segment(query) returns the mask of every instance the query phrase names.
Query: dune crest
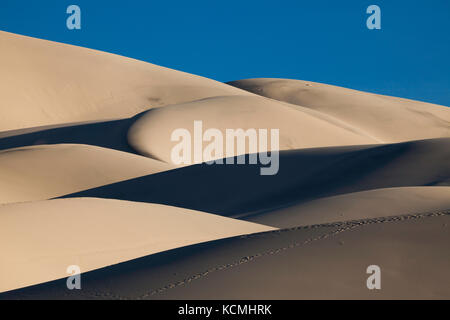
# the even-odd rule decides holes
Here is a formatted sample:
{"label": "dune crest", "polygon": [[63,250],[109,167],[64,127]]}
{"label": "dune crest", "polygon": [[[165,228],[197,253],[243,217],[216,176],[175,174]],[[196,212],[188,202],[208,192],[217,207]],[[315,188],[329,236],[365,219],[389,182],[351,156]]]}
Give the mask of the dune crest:
{"label": "dune crest", "polygon": [[[171,151],[178,142],[171,142],[171,136],[174,130],[181,128],[188,130],[194,137],[194,121],[201,120],[205,129],[212,128],[220,130],[225,137],[226,129],[269,129],[279,129],[280,134],[279,143],[279,150],[287,150],[305,148],[345,145],[376,144],[377,140],[333,118],[305,108],[301,109],[295,106],[255,96],[220,96],[151,110],[142,115],[130,128],[128,135],[128,143],[141,154],[160,159],[172,164]],[[249,152],[248,141],[247,141],[245,154]],[[207,160],[218,159],[223,157],[212,157]],[[235,151],[234,156],[242,154]]]}

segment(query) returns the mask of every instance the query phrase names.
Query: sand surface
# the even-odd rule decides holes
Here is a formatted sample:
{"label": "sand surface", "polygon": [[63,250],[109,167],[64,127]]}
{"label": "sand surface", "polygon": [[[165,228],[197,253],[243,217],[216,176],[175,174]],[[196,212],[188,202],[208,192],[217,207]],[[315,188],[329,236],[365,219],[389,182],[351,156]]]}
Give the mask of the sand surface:
{"label": "sand surface", "polygon": [[231,81],[230,85],[273,99],[286,102],[323,113],[338,119],[362,130],[381,141],[388,142],[397,142],[411,140],[442,137],[448,137],[450,133],[450,115],[447,107],[418,101],[369,93],[308,81],[284,79],[245,79],[247,80]]}
{"label": "sand surface", "polygon": [[22,36],[0,31],[0,46],[2,50],[0,62],[1,77],[0,88],[1,103],[0,108],[0,131],[70,122],[128,117],[153,107],[182,102],[218,95],[246,94],[245,92],[212,80],[120,56],[94,50]]}
{"label": "sand surface", "polygon": [[0,152],[0,204],[41,200],[49,199],[92,188],[172,169],[173,166],[149,158],[110,149],[87,145],[65,144],[58,144],[54,145],[43,145],[9,149]]}
{"label": "sand surface", "polygon": [[186,167],[116,183],[72,194],[66,197],[95,197],[167,204],[229,216],[239,217],[275,209],[322,197],[382,188],[422,186],[450,186],[450,138],[443,138],[384,145],[368,146],[333,147],[284,151],[280,152],[279,174],[271,176],[259,176],[259,167],[251,164],[241,165],[211,165],[202,164]]}
{"label": "sand surface", "polygon": [[394,216],[400,213],[403,215],[414,214],[418,212],[437,212],[447,210],[450,206],[450,187],[428,187],[406,187],[375,189],[329,197],[322,198],[310,201],[280,209],[247,216],[244,220],[285,228],[318,224],[333,223],[343,221]]}
{"label": "sand surface", "polygon": [[[332,299],[446,299],[450,293],[449,279],[446,275],[450,266],[450,255],[447,249],[450,238],[450,217],[448,211],[440,213],[381,218],[335,224],[295,228],[249,236],[216,241],[165,252],[85,274],[84,279],[85,289],[74,292],[67,292],[64,281],[58,281],[6,294],[4,298],[19,299],[53,298],[62,299],[250,299]],[[366,286],[366,267],[376,264],[384,271],[380,290],[368,290]]]}
{"label": "sand surface", "polygon": [[196,211],[154,204],[135,203],[116,200],[107,200],[84,198],[76,199],[50,200],[0,206],[0,222],[2,229],[0,236],[0,250],[2,254],[0,265],[0,291],[6,291],[53,280],[69,276],[66,271],[68,266],[77,265],[85,272],[151,254],[202,242],[240,235],[271,230],[274,228]]}
{"label": "sand surface", "polygon": [[[450,111],[448,107],[300,80],[280,79],[249,79],[224,83],[113,54],[13,34],[0,31],[0,199],[0,299],[347,299],[450,299],[450,237]],[[277,175],[260,176],[261,164],[209,165],[201,162],[252,153],[247,144],[245,150],[234,149],[229,155],[219,154],[182,164],[174,163],[170,153],[178,142],[170,141],[173,130],[182,128],[193,134],[193,121],[201,121],[204,130],[214,128],[224,135],[227,129],[279,129],[279,146],[274,149],[268,144],[265,150],[280,151]],[[82,271],[82,290],[69,291],[66,286],[67,268],[78,264]],[[367,290],[368,265],[379,265],[382,273],[382,290]]]}
{"label": "sand surface", "polygon": [[[186,128],[194,137],[194,121],[201,120],[204,132],[209,128],[219,129],[225,138],[227,128],[240,128],[246,131],[253,128],[270,130],[279,129],[279,150],[288,150],[305,148],[378,143],[379,141],[351,127],[332,118],[305,108],[300,109],[289,105],[255,96],[221,96],[150,110],[132,125],[128,133],[128,140],[130,145],[141,154],[153,156],[171,163],[171,151],[177,142],[169,143],[162,143],[171,140],[171,133],[178,128]],[[223,156],[206,158],[202,161],[225,158],[225,152]],[[246,144],[246,151],[242,153],[235,151],[234,156],[251,152]],[[271,150],[269,139],[268,147],[259,151]],[[194,150],[192,145],[192,155]]]}

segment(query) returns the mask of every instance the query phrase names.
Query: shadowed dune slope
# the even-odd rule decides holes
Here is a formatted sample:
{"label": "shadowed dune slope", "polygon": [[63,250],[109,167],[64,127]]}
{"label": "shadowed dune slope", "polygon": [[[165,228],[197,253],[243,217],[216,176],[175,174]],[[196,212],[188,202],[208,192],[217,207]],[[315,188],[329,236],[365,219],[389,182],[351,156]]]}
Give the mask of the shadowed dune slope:
{"label": "shadowed dune slope", "polygon": [[442,186],[438,187],[426,186],[428,187],[407,187],[378,189],[347,194],[324,198],[281,209],[248,216],[240,218],[245,220],[281,228],[285,228],[343,221],[373,218],[393,216],[400,214],[412,214],[416,212],[433,212],[445,210],[450,210],[450,187],[446,187]]}
{"label": "shadowed dune slope", "polygon": [[127,139],[127,133],[131,125],[135,122],[139,115],[134,117],[119,120],[105,121],[90,123],[80,123],[39,127],[0,132],[0,150],[15,148],[20,147],[47,144],[83,144],[118,150],[136,154],[137,152],[129,146]]}
{"label": "shadowed dune slope", "polygon": [[0,262],[0,292],[2,292],[66,277],[68,266],[77,265],[85,272],[155,253],[207,241],[264,231],[275,230],[273,228],[247,222],[189,210],[154,204],[136,203],[115,200],[85,199],[62,199],[0,206],[0,251],[2,255]]}
{"label": "shadowed dune slope", "polygon": [[332,116],[354,127],[363,130],[368,134],[386,143],[393,142],[443,137],[450,137],[450,108],[438,105],[406,99],[375,94],[324,84],[298,80],[280,79],[266,79],[248,79],[229,82],[230,85],[273,99],[297,105]]}
{"label": "shadowed dune slope", "polygon": [[450,185],[450,138],[444,138],[385,145],[367,146],[335,147],[286,151],[280,152],[279,165],[280,169],[277,175],[269,176],[260,176],[260,165],[213,165],[199,164],[117,183],[69,195],[66,197],[77,197],[84,196],[159,203],[188,208],[230,216],[253,213],[289,205],[294,203],[322,197],[381,188],[415,186],[443,186]]}
{"label": "shadowed dune slope", "polygon": [[219,95],[250,94],[242,90],[205,78],[177,71],[136,60],[104,52],[14,34],[0,31],[0,44],[2,56],[0,67],[2,74],[0,81],[0,131],[60,123],[129,117],[150,108]]}
{"label": "shadowed dune slope", "polygon": [[162,162],[129,153],[103,148],[86,145],[59,144],[55,145],[45,145],[17,148],[0,151],[0,203],[6,203],[42,200],[53,198],[67,194],[151,174],[172,169],[172,166]]}
{"label": "shadowed dune slope", "polygon": [[[63,280],[40,285],[0,296],[5,299],[42,299],[46,298],[69,299],[249,299],[349,299],[446,299],[450,294],[448,271],[450,267],[450,254],[447,248],[450,241],[450,213],[420,214],[290,229],[210,242],[169,251],[83,274],[83,290],[67,291]],[[375,264],[381,268],[381,290],[368,290],[366,286],[368,275],[366,271],[367,267]]]}

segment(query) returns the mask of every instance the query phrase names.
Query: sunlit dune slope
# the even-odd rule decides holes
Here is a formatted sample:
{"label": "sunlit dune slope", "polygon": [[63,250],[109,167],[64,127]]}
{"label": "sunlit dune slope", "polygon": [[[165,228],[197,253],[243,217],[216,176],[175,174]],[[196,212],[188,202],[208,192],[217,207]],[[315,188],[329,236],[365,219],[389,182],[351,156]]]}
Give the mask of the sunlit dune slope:
{"label": "sunlit dune slope", "polygon": [[[171,163],[171,151],[178,142],[171,140],[172,133],[179,128],[188,129],[194,142],[194,121],[202,121],[203,132],[211,128],[220,130],[224,142],[222,155],[207,157],[203,161],[225,157],[226,152],[226,129],[256,130],[257,134],[259,129],[268,129],[267,148],[258,148],[257,152],[271,149],[271,129],[279,129],[279,147],[273,150],[286,150],[316,147],[378,143],[377,140],[365,134],[364,130],[356,130],[345,123],[315,111],[255,96],[227,96],[223,97],[216,97],[150,110],[135,122],[130,128],[127,142],[141,154],[153,156]],[[238,155],[250,152],[248,139],[245,152],[238,152],[235,148],[234,155]],[[203,149],[210,143],[205,140]],[[194,153],[194,143],[192,143],[192,156]],[[204,139],[201,132],[199,138]],[[258,138],[262,140],[262,134]]]}
{"label": "sunlit dune slope", "polygon": [[450,210],[450,187],[440,186],[441,187],[426,186],[424,187],[408,187],[377,189],[366,191],[345,194],[337,196],[322,198],[315,200],[281,209],[248,216],[243,220],[284,228],[352,220],[393,216],[401,214],[409,214],[442,211],[443,210]]}
{"label": "sunlit dune slope", "polygon": [[11,149],[0,151],[0,203],[6,203],[43,200],[112,183],[130,179],[172,169],[170,165],[148,158],[120,151],[86,145],[59,144],[55,145],[42,145]]}
{"label": "sunlit dune slope", "polygon": [[70,45],[32,38],[0,31],[0,45],[1,51],[0,68],[1,72],[0,83],[0,131],[69,122],[129,117],[150,108],[174,103],[178,103],[218,95],[248,94],[246,92],[212,80],[162,67],[148,63],[112,54]]}
{"label": "sunlit dune slope", "polygon": [[356,128],[360,129],[383,142],[395,142],[443,137],[450,137],[450,108],[423,102],[375,94],[319,83],[307,81],[284,79],[266,79],[248,79],[229,82],[230,85],[276,100],[283,101],[323,113],[336,118]]}

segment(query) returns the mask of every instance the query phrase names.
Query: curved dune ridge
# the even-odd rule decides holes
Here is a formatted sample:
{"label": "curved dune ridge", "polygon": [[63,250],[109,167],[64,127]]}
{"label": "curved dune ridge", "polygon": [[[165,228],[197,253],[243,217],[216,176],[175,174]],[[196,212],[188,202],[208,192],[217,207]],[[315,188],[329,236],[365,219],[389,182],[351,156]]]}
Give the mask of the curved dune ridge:
{"label": "curved dune ridge", "polygon": [[0,131],[63,123],[128,117],[153,107],[182,102],[218,95],[249,94],[244,91],[212,80],[140,61],[112,54],[55,42],[27,37],[0,31],[0,45],[1,49],[0,69],[2,73],[0,80]]}
{"label": "curved dune ridge", "polygon": [[[13,34],[0,32],[0,189],[0,298],[83,298],[202,299],[389,298],[450,298],[449,283],[442,280],[449,268],[450,170],[450,109],[443,106],[369,93],[307,81],[282,79],[249,79],[224,83],[112,54]],[[249,147],[224,154],[204,154],[201,160],[194,157],[194,121],[202,121],[202,134],[208,129],[218,129],[226,140],[226,129],[257,129],[279,129],[279,170],[272,176],[260,175],[260,164],[208,165],[202,162],[254,152]],[[171,151],[180,141],[170,141],[175,129],[186,129],[191,135],[191,164],[174,164]],[[366,266],[379,263],[383,271],[383,290],[375,292],[366,290]],[[83,290],[68,291],[64,280],[69,265],[81,266]],[[269,137],[267,146],[259,145],[259,151],[273,150]]]}
{"label": "curved dune ridge", "polygon": [[172,169],[170,165],[148,158],[132,154],[109,149],[86,145],[59,144],[55,145],[43,145],[10,149],[0,151],[0,204],[18,202],[42,200],[58,197],[63,195],[109,184]]}
{"label": "curved dune ridge", "polygon": [[439,187],[405,187],[376,189],[322,198],[281,209],[248,216],[242,219],[248,221],[284,228],[330,223],[353,220],[394,216],[400,214],[404,215],[425,212],[435,212],[444,211],[450,208],[450,187],[441,186]]}
{"label": "curved dune ridge", "polygon": [[280,151],[279,172],[272,176],[260,176],[258,166],[248,164],[244,165],[212,165],[200,164],[116,183],[72,194],[66,197],[88,197],[113,198],[132,201],[149,202],[178,206],[233,217],[238,217],[288,206],[314,199],[342,194],[382,188],[422,186],[450,186],[450,138],[442,138],[383,145],[335,147]]}
{"label": "curved dune ridge", "polygon": [[154,204],[135,203],[116,200],[106,200],[85,198],[41,201],[21,204],[0,205],[0,224],[2,228],[0,235],[0,249],[2,256],[0,263],[0,292],[7,291],[69,276],[66,271],[68,266],[77,265],[85,272],[155,253],[202,242],[252,233],[274,230],[274,228],[190,210]]}
{"label": "curved dune ridge", "polygon": [[[287,150],[303,148],[377,143],[378,141],[335,120],[316,112],[306,109],[293,108],[289,105],[254,96],[221,96],[150,110],[135,122],[130,128],[128,135],[128,143],[141,154],[158,158],[171,163],[171,150],[178,142],[170,142],[172,133],[179,128],[186,129],[190,132],[193,142],[194,132],[194,121],[201,120],[204,132],[211,127],[220,130],[225,138],[227,128],[240,128],[244,130],[253,129],[279,129],[279,150]],[[226,145],[222,155],[208,157],[202,161],[224,158]],[[249,153],[248,142],[245,152],[239,152],[235,149],[233,156]],[[265,151],[271,147],[269,141],[268,148],[259,151]],[[192,142],[192,155],[194,146]],[[268,135],[270,142],[270,131]],[[205,147],[209,143],[204,143]]]}
{"label": "curved dune ridge", "polygon": [[406,99],[375,94],[329,85],[307,81],[284,79],[266,79],[248,79],[229,82],[229,84],[238,88],[273,99],[293,104],[329,115],[362,130],[383,142],[389,143],[393,142],[444,137],[450,137],[450,111],[448,107]]}

